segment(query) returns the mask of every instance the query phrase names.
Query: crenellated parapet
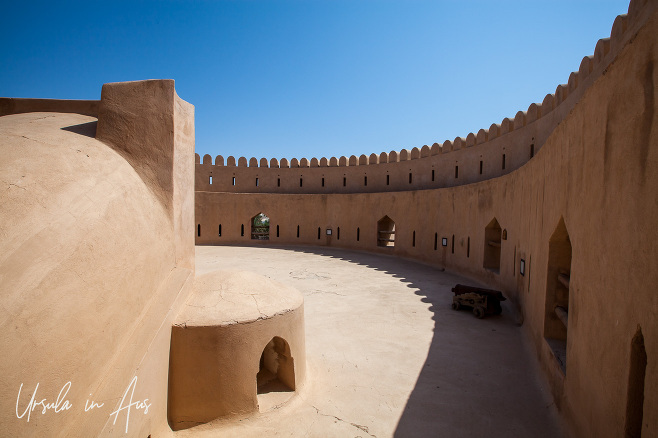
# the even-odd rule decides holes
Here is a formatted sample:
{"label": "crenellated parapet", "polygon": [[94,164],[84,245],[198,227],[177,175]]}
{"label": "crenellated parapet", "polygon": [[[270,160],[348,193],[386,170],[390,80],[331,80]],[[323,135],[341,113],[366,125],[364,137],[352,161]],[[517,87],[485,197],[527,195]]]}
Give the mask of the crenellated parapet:
{"label": "crenellated parapet", "polygon": [[514,117],[506,117],[499,123],[493,123],[487,128],[441,143],[388,152],[336,157],[275,159],[217,156],[214,160],[210,155],[196,156],[197,171],[196,190],[248,193],[325,193],[343,192],[347,193],[430,189],[468,184],[505,175],[521,167],[537,153],[557,126],[575,106],[590,86],[602,75],[624,45],[630,41],[655,5],[645,0],[635,0],[630,3],[628,13],[617,17],[613,24],[610,37],[598,40],[592,55],[583,58],[577,71],[571,72],[566,83],[558,85],[554,93],[548,93],[540,103],[531,103],[525,111],[518,111]]}

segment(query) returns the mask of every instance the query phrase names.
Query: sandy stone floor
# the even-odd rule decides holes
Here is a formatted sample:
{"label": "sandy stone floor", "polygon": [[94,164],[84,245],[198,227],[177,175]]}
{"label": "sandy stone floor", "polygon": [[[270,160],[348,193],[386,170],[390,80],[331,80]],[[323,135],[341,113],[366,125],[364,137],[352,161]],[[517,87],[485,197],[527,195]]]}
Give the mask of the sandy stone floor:
{"label": "sandy stone floor", "polygon": [[226,269],[250,270],[296,288],[304,294],[308,374],[306,386],[284,405],[246,418],[214,422],[176,433],[181,437],[214,436],[230,437],[283,436],[337,437],[557,437],[563,436],[550,395],[537,376],[538,368],[505,301],[502,315],[478,320],[468,311],[452,311],[452,288],[456,283],[477,284],[464,278],[413,262],[386,256],[324,248],[222,247],[200,246],[196,248],[196,274]]}

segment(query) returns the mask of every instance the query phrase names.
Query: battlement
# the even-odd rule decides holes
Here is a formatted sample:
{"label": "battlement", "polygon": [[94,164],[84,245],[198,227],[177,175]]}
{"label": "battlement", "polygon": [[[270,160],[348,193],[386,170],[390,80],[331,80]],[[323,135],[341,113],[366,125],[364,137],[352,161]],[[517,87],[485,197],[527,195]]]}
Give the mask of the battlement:
{"label": "battlement", "polygon": [[633,0],[629,6],[628,13],[617,17],[612,26],[610,37],[598,40],[593,54],[583,58],[577,71],[570,73],[567,83],[558,85],[554,93],[547,94],[541,103],[531,103],[526,111],[518,111],[514,117],[504,118],[501,122],[452,140],[396,151],[338,157],[278,159],[236,157],[217,155],[214,160],[208,153],[202,158],[196,153],[196,190],[243,193],[349,193],[421,190],[469,184],[505,175],[521,167],[537,154],[553,131],[577,104],[591,85],[604,74],[619,52],[634,36],[655,7],[655,3],[644,0]]}

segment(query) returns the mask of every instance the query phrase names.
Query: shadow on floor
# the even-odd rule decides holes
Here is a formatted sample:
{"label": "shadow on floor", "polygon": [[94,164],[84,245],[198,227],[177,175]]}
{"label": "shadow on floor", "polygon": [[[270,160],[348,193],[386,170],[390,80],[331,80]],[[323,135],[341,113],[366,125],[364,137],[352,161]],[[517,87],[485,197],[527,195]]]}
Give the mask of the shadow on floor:
{"label": "shadow on floor", "polygon": [[[464,278],[413,261],[392,256],[319,247],[268,246],[268,248],[314,254],[359,264],[389,274],[407,284],[422,301],[429,304],[434,326],[432,341],[424,364],[405,406],[394,433],[396,437],[557,437],[564,436],[559,426],[555,408],[541,385],[536,364],[523,340],[523,334],[513,315],[510,301],[503,302],[503,314],[476,319],[470,310],[453,311],[451,307],[453,294],[450,289],[456,284],[465,282]],[[466,284],[483,287],[488,286],[467,279]]]}

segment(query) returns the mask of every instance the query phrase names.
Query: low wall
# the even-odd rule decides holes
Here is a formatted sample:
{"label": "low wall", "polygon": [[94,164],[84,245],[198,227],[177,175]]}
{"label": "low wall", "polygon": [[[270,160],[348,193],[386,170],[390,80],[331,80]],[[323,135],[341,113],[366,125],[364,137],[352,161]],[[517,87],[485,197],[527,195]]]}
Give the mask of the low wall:
{"label": "low wall", "polygon": [[0,116],[15,114],[34,112],[45,112],[74,113],[96,117],[98,117],[100,102],[99,100],[71,100],[49,99],[27,98],[0,98]]}

